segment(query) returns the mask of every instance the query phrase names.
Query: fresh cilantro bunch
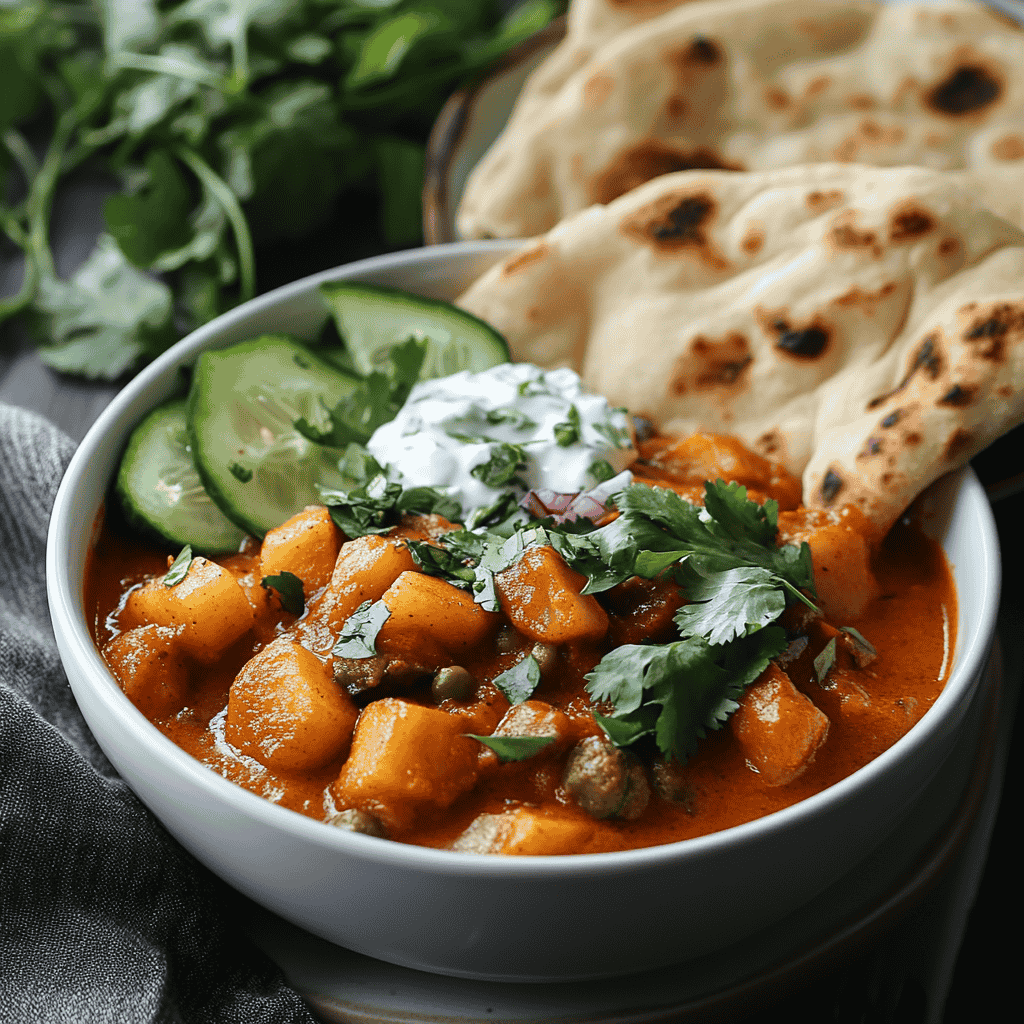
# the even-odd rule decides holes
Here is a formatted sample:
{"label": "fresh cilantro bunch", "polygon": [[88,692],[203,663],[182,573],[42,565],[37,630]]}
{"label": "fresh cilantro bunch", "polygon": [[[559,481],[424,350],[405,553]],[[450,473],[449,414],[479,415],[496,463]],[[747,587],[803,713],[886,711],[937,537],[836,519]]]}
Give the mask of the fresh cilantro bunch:
{"label": "fresh cilantro bunch", "polygon": [[[25,267],[18,292],[0,300],[0,322],[22,317],[36,333],[42,358],[56,370],[112,380],[163,350],[181,335],[256,292],[260,251],[313,236],[358,237],[366,206],[378,206],[384,245],[395,247],[420,241],[424,143],[443,102],[453,89],[561,12],[565,0],[528,0],[504,17],[497,0],[4,0],[0,7],[0,239]],[[104,205],[105,231],[82,266],[66,281],[57,276],[49,235],[54,196],[69,177],[84,170],[110,179],[115,189]]]}
{"label": "fresh cilantro bunch", "polygon": [[705,508],[697,508],[667,489],[633,485],[616,497],[621,516],[608,526],[585,535],[563,539],[563,554],[574,568],[589,575],[588,592],[599,592],[635,575],[653,579],[670,572],[690,600],[674,616],[681,639],[661,645],[625,645],[607,654],[587,677],[590,696],[613,705],[611,716],[596,716],[610,739],[622,747],[650,735],[664,755],[685,761],[707,731],[721,728],[745,690],[787,646],[786,633],[776,622],[788,604],[797,600],[814,607],[804,591],[813,593],[813,572],[808,545],[776,547],[778,505],[770,499],[763,506],[749,500],[744,486],[720,481],[705,484]]}

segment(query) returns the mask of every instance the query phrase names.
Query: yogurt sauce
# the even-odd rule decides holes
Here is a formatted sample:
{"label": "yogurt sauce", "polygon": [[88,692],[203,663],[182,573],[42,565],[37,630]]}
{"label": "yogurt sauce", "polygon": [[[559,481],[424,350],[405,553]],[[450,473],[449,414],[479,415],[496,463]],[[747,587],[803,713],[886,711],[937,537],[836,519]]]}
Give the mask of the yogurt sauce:
{"label": "yogurt sauce", "polygon": [[[466,521],[471,523],[481,511],[493,508],[511,490],[520,498],[528,489],[572,493],[590,489],[622,472],[636,457],[627,410],[610,406],[604,397],[584,392],[579,376],[568,368],[545,371],[528,363],[506,363],[478,373],[464,371],[445,378],[417,382],[397,418],[377,429],[366,447],[405,488],[429,485],[460,501]],[[630,481],[616,481],[617,490]]]}

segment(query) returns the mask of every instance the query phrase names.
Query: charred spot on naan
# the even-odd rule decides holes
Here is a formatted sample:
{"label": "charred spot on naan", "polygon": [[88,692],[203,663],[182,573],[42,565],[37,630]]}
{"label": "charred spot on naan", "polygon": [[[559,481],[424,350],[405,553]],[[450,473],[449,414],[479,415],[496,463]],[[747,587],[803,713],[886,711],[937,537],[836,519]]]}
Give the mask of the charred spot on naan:
{"label": "charred spot on naan", "polygon": [[891,242],[898,243],[915,241],[934,230],[937,222],[932,212],[911,201],[899,205],[890,213],[889,226],[889,238]]}
{"label": "charred spot on naan", "polygon": [[991,155],[996,159],[1007,162],[1017,161],[1024,159],[1024,137],[1018,134],[1007,134],[994,141],[990,148]]}
{"label": "charred spot on naan", "polygon": [[955,65],[944,78],[924,94],[924,103],[933,111],[943,116],[954,117],[974,116],[996,104],[1005,91],[1003,73],[991,61],[967,48],[960,48],[954,55]]}
{"label": "charred spot on naan", "polygon": [[941,337],[939,330],[932,330],[922,341],[913,354],[909,366],[900,382],[889,392],[871,399],[867,406],[868,411],[876,408],[904,390],[919,373],[934,382],[939,377],[944,367],[944,360]]}
{"label": "charred spot on naan", "polygon": [[670,388],[678,397],[688,393],[726,390],[734,394],[748,386],[748,370],[753,358],[747,338],[738,332],[733,331],[718,339],[698,335],[693,338],[683,353],[677,358],[671,380]]}
{"label": "charred spot on naan", "polygon": [[626,236],[652,248],[661,255],[694,254],[715,271],[723,271],[729,268],[728,262],[711,240],[708,230],[718,214],[718,204],[710,192],[686,190],[665,195],[642,207],[622,222],[621,229]]}
{"label": "charred spot on naan", "polygon": [[966,315],[967,321],[963,336],[973,356],[995,363],[1005,362],[1007,344],[1018,344],[1024,336],[1024,304],[998,303],[985,312],[974,312],[978,307],[973,303],[960,311],[962,316]]}
{"label": "charred spot on naan", "polygon": [[844,480],[840,472],[834,466],[830,466],[824,475],[819,491],[821,502],[826,507],[832,506],[844,488]]}
{"label": "charred spot on naan", "polygon": [[755,315],[765,333],[775,338],[774,345],[775,349],[784,355],[802,361],[817,360],[828,350],[832,336],[832,328],[817,315],[803,323],[795,323],[784,309],[772,310],[768,311],[758,308]]}
{"label": "charred spot on naan", "polygon": [[870,249],[874,257],[881,257],[882,249],[875,231],[857,227],[857,210],[848,209],[839,214],[834,218],[826,236],[828,241],[838,250],[857,250]]}
{"label": "charred spot on naan", "polygon": [[895,146],[904,141],[906,134],[904,127],[896,125],[885,126],[872,118],[866,118],[861,121],[850,135],[838,143],[833,153],[834,159],[839,162],[871,162],[862,160],[861,150],[870,147]]}
{"label": "charred spot on naan", "polygon": [[964,408],[974,403],[977,398],[977,389],[973,387],[965,387],[955,383],[943,396],[939,398],[938,404],[955,408]]}
{"label": "charred spot on naan", "polygon": [[652,179],[665,174],[686,170],[742,170],[742,166],[726,161],[710,148],[699,146],[687,151],[678,150],[655,140],[650,140],[625,149],[599,174],[592,180],[589,191],[592,201],[604,205]]}
{"label": "charred spot on naan", "polygon": [[816,214],[823,214],[829,210],[841,205],[847,200],[842,190],[834,189],[820,190],[816,189],[807,194],[806,203],[809,210]]}

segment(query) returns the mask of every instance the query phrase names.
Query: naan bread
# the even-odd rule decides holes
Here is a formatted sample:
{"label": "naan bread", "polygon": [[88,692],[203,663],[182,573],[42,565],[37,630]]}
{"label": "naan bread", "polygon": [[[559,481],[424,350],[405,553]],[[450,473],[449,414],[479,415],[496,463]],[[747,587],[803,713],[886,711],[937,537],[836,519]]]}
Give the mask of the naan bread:
{"label": "naan bread", "polygon": [[651,419],[663,432],[724,431],[803,476],[804,504],[827,509],[855,503],[884,532],[924,487],[1024,419],[1024,231],[992,214],[949,174],[914,167],[891,169],[819,163],[762,173],[684,172],[659,177],[611,203],[575,214],[486,273],[458,302],[506,334],[515,359],[576,368],[589,388]]}
{"label": "naan bread", "polygon": [[[522,237],[542,233],[563,217],[595,203],[605,203],[659,174],[686,169],[764,170],[811,162],[856,162],[882,166],[913,165],[978,172],[977,188],[1000,214],[1020,216],[1020,196],[1024,189],[1024,30],[982,4],[961,0],[882,4],[869,0],[711,0],[677,5],[604,37],[600,7],[581,11],[581,25],[599,25],[569,36],[527,84],[506,130],[470,175],[457,219],[462,237]],[[600,41],[590,51],[580,38]]]}

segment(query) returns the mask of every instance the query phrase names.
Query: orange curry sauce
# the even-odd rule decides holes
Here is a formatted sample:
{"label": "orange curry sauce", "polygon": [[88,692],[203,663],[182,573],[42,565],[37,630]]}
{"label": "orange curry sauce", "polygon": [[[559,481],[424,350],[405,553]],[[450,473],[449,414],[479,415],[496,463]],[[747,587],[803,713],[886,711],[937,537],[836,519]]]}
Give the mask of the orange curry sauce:
{"label": "orange curry sauce", "polygon": [[[699,434],[696,442],[656,438],[641,445],[641,460],[633,467],[639,481],[673,488],[692,500],[699,500],[701,478],[719,476],[746,484],[757,501],[773,495],[781,504],[780,539],[809,540],[820,594],[838,594],[839,611],[825,607],[826,617],[837,626],[852,626],[877,649],[877,658],[861,667],[842,643],[834,670],[819,684],[812,660],[832,633],[811,630],[808,646],[787,660],[785,670],[795,685],[828,719],[827,737],[805,769],[783,785],[764,776],[738,739],[735,723],[709,735],[686,767],[674,770],[675,799],[664,799],[656,785],[644,812],[634,820],[594,819],[578,807],[563,785],[566,745],[500,767],[494,754],[479,745],[480,770],[476,784],[447,807],[420,807],[412,818],[389,828],[390,839],[439,848],[450,845],[480,815],[526,806],[561,820],[581,819],[581,849],[563,852],[593,852],[664,844],[720,830],[784,808],[839,781],[890,747],[926,712],[941,690],[955,643],[956,599],[952,577],[939,547],[904,520],[870,554],[871,593],[856,597],[863,580],[853,578],[867,566],[867,549],[857,533],[850,540],[862,548],[861,570],[817,550],[815,530],[823,517],[798,509],[799,481],[728,440]],[[252,601],[263,608],[254,625],[212,664],[191,663],[186,689],[173,705],[123,684],[138,707],[175,744],[229,780],[283,806],[321,820],[337,809],[331,787],[345,763],[347,748],[313,771],[274,771],[225,742],[224,722],[230,687],[245,663],[274,638],[289,632],[329,662],[331,650],[302,627],[314,617],[324,592],[310,597],[300,623],[260,586],[260,547],[250,539],[241,553],[215,560],[241,578]],[[86,606],[94,639],[101,650],[125,630],[122,611],[127,593],[167,571],[169,551],[103,526],[86,575]],[[510,706],[490,680],[529,653],[533,641],[506,625],[498,641],[458,660],[477,680],[476,693],[466,701],[432,699],[429,679],[410,687],[385,686],[354,697],[357,709],[384,695],[465,716],[465,733],[489,734]],[[601,732],[591,716],[584,676],[614,644],[608,637],[559,646],[556,670],[546,672],[534,697],[566,713],[574,742]],[[598,596],[610,619],[609,635],[634,644],[637,626],[662,643],[673,639],[670,608],[658,603],[657,585],[635,581]],[[850,593],[863,605],[854,616],[842,601]]]}

